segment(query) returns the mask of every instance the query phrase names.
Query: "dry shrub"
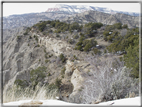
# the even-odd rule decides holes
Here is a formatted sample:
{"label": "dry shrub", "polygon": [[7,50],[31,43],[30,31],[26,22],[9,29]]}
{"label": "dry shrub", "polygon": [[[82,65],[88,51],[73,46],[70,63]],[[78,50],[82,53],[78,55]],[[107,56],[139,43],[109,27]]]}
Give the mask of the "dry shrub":
{"label": "dry shrub", "polygon": [[[130,96],[128,97],[137,96],[139,95],[139,79],[133,78],[129,76],[130,74],[131,69],[129,69],[124,66],[124,62],[120,61],[119,58],[115,58],[111,56],[112,57],[103,58],[103,56],[100,60],[98,57],[93,57],[85,59],[92,65],[92,69],[89,70],[92,72],[92,76],[89,76],[85,82],[84,84],[84,88],[82,91],[81,95],[82,99],[81,103],[85,103],[98,102],[107,101],[124,98],[128,95]],[[131,91],[131,95],[130,93]],[[135,96],[134,94],[135,92]]]}
{"label": "dry shrub", "polygon": [[25,88],[25,89],[18,87],[15,85],[13,87],[7,90],[4,89],[3,94],[3,101],[4,103],[16,101],[23,100],[32,100],[30,99],[35,100],[42,100],[51,99],[55,99],[56,96],[58,96],[58,91],[57,89],[53,89],[51,90],[46,86],[42,86],[42,87],[38,85],[36,86],[35,90],[33,90],[29,87]]}

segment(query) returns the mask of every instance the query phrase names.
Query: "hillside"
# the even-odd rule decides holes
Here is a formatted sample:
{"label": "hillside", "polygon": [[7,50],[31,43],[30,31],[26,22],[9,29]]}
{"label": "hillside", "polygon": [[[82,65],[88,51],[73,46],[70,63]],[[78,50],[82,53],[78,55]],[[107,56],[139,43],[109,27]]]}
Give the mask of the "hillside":
{"label": "hillside", "polygon": [[[128,12],[116,11],[106,8],[97,7],[82,5],[83,6],[75,5],[69,5],[57,4],[55,7],[51,8],[46,8],[48,9],[44,11],[46,12],[37,13],[33,13],[17,15],[12,15],[7,17],[3,17],[3,41],[6,42],[10,36],[14,35],[19,34],[19,30],[21,32],[20,28],[21,29],[26,26],[26,27],[30,27],[39,22],[40,21],[55,20],[59,20],[64,22],[71,23],[75,21],[81,24],[85,24],[89,22],[100,22],[103,24],[107,25],[111,25],[115,23],[118,23],[127,24],[129,29],[130,28],[139,27],[139,15],[138,13]],[[1,26],[1,21],[0,24]]]}
{"label": "hillside", "polygon": [[[128,24],[128,27],[136,27],[134,26],[138,27],[139,16],[133,16],[121,13],[111,14],[107,13],[100,11],[102,12],[95,10],[86,10],[88,11],[76,13],[60,11],[53,11],[38,13],[34,13],[18,15],[13,15],[6,17],[3,18],[3,29],[8,29],[20,27],[26,26],[29,27],[39,22],[39,21],[56,20],[60,20],[64,18],[67,19],[73,15],[79,14],[78,18],[83,19],[87,21],[88,21],[91,20],[89,21],[101,22],[105,24],[109,24],[120,22],[123,24]],[[106,17],[105,22],[101,21]],[[108,22],[110,21],[113,20],[111,23]],[[90,18],[87,20],[86,19],[86,18]],[[88,17],[87,16],[88,14]],[[99,19],[101,20],[98,20]],[[124,21],[121,21],[122,20]]]}
{"label": "hillside", "polygon": [[[93,22],[82,25],[76,22],[70,24],[57,20],[49,21],[41,21],[31,27],[28,27],[18,34],[12,37],[4,44],[3,49],[3,69],[4,96],[4,103],[8,102],[26,98],[29,99],[42,99],[42,100],[54,98],[58,96],[60,100],[72,103],[90,104],[95,103],[130,97],[135,97],[139,95],[139,82],[138,67],[137,65],[139,60],[137,56],[138,53],[128,53],[134,50],[133,49],[137,50],[138,38],[139,33],[138,28],[129,29],[127,25],[123,25],[120,23],[116,23],[112,25],[104,25],[101,23],[97,23]],[[128,68],[131,66],[128,62],[133,62],[134,60],[133,69]],[[121,45],[117,48],[117,40],[119,40]],[[127,60],[131,57],[134,59]],[[123,37],[124,41],[121,40]],[[13,99],[10,98],[13,96]]]}
{"label": "hillside", "polygon": [[106,25],[111,25],[115,23],[118,23],[127,24],[129,28],[138,27],[139,25],[139,17],[132,16],[120,13],[113,14],[109,15],[111,14],[95,11],[86,11],[88,12],[83,12],[66,18],[61,20],[61,21],[70,23],[74,22],[74,21],[82,24],[90,22],[100,22]]}

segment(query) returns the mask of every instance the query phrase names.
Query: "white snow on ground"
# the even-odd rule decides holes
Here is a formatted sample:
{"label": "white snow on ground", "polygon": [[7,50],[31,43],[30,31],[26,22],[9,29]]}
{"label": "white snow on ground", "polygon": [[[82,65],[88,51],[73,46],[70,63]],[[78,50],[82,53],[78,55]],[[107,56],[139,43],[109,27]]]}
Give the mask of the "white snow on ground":
{"label": "white snow on ground", "polygon": [[112,105],[110,104],[118,106],[120,105],[129,106],[133,105],[131,106],[140,106],[141,104],[141,98],[140,97],[137,97],[133,98],[128,98],[116,100],[105,102],[103,102],[97,105]]}
{"label": "white snow on ground", "polygon": [[[117,100],[110,101],[106,102],[104,102],[97,104],[84,104],[86,105],[84,106],[88,105],[92,105],[94,106],[97,105],[95,106],[101,105],[99,106],[104,105],[102,106],[107,105],[105,106],[112,105],[119,106],[119,105],[123,106],[121,105],[128,106],[140,106],[141,104],[141,98],[140,97],[136,97],[134,98],[128,98]],[[63,101],[57,100],[38,100],[44,103],[41,105],[40,104],[41,107],[44,106],[53,105],[51,106],[56,105],[56,106],[59,105],[70,105],[74,106],[75,104],[75,106],[80,105],[78,106],[83,105],[85,105],[83,104],[68,103]],[[7,106],[15,106],[13,107],[17,106],[17,107],[23,103],[26,103],[31,101],[33,100],[20,100],[22,101],[11,102],[5,103],[2,105]]]}

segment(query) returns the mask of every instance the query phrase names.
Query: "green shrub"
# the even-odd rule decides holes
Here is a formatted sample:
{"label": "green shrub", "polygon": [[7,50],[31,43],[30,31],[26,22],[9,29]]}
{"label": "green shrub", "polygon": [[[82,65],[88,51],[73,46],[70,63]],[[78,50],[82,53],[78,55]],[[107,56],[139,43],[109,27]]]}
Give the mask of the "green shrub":
{"label": "green shrub", "polygon": [[[56,33],[61,33],[61,30],[58,29],[58,30],[53,31]],[[58,34],[56,37],[60,37]]]}
{"label": "green shrub", "polygon": [[35,39],[38,43],[38,37],[36,35]]}
{"label": "green shrub", "polygon": [[56,37],[60,37],[60,35],[56,35]]}
{"label": "green shrub", "polygon": [[108,25],[105,27],[105,31],[113,31],[111,30],[115,29],[113,25]]}
{"label": "green shrub", "polygon": [[29,32],[26,32],[22,34],[26,35],[29,34],[27,33]]}
{"label": "green shrub", "polygon": [[62,61],[63,64],[66,60],[66,59],[64,55],[64,54],[61,53],[60,56],[59,56]]}
{"label": "green shrub", "polygon": [[78,58],[77,59],[76,55],[73,56],[76,61]]}
{"label": "green shrub", "polygon": [[46,53],[47,53],[45,48],[44,51]]}
{"label": "green shrub", "polygon": [[68,41],[71,45],[72,43],[73,45],[74,41],[73,39],[69,39]]}
{"label": "green shrub", "polygon": [[49,71],[48,76],[51,76],[50,72]]}
{"label": "green shrub", "polygon": [[81,41],[80,41],[76,44],[76,46],[80,46],[84,43]]}
{"label": "green shrub", "polygon": [[48,88],[51,92],[51,90],[58,89],[58,87],[53,83],[49,85],[48,84]]}
{"label": "green shrub", "polygon": [[47,57],[48,53],[45,53],[45,57],[47,60],[48,57],[48,55]]}
{"label": "green shrub", "polygon": [[62,80],[57,78],[55,81],[55,84],[58,88],[59,89],[61,85],[62,82],[60,81]]}
{"label": "green shrub", "polygon": [[38,28],[41,33],[45,28],[46,26],[46,23],[42,22],[43,23],[38,23]]}
{"label": "green shrub", "polygon": [[48,56],[50,57],[49,58],[53,56],[53,54],[52,54]]}
{"label": "green shrub", "polygon": [[19,79],[15,80],[14,84],[19,87],[24,88],[25,88],[29,85],[27,81],[26,80],[22,80]]}
{"label": "green shrub", "polygon": [[44,35],[46,35],[46,32],[41,33]]}
{"label": "green shrub", "polygon": [[112,25],[114,26],[114,28],[118,29],[122,29],[122,24],[120,23],[116,23]]}
{"label": "green shrub", "polygon": [[31,30],[31,28],[29,26],[26,30],[27,32]]}
{"label": "green shrub", "polygon": [[84,42],[82,41],[86,39],[85,38],[84,34],[80,36],[79,41],[82,42]]}
{"label": "green shrub", "polygon": [[64,75],[60,76],[63,78],[64,78]]}
{"label": "green shrub", "polygon": [[17,40],[20,40],[21,37],[19,36],[17,36]]}
{"label": "green shrub", "polygon": [[105,48],[104,53],[107,53],[107,50]]}
{"label": "green shrub", "polygon": [[89,42],[88,44],[85,45],[84,50],[86,52],[90,51],[90,50],[92,46]]}
{"label": "green shrub", "polygon": [[64,67],[61,71],[61,75],[64,75],[65,73],[66,68]]}
{"label": "green shrub", "polygon": [[79,50],[82,51],[83,50],[82,46],[77,46],[76,45],[75,50]]}
{"label": "green shrub", "polygon": [[29,36],[29,39],[32,39],[32,36]]}
{"label": "green shrub", "polygon": [[30,71],[30,80],[32,84],[33,89],[35,89],[36,85],[40,82],[44,81],[45,76],[46,78],[46,71],[47,73],[46,68],[45,66],[42,67],[38,67],[37,69],[33,70]]}
{"label": "green shrub", "polygon": [[137,44],[138,45],[131,47],[133,46],[129,46],[127,50],[126,49],[127,53],[125,56],[124,54],[124,57],[125,64],[128,68],[132,68],[131,75],[132,77],[139,78],[139,45]]}
{"label": "green shrub", "polygon": [[101,51],[99,49],[95,48],[94,49],[93,48],[94,54],[96,54],[100,55],[101,53]]}
{"label": "green shrub", "polygon": [[46,58],[45,63],[48,63],[50,61],[47,59]]}
{"label": "green shrub", "polygon": [[76,35],[72,38],[77,39],[80,37],[77,35]]}
{"label": "green shrub", "polygon": [[125,24],[121,27],[124,28],[128,28],[128,26],[129,25]]}
{"label": "green shrub", "polygon": [[40,47],[39,43],[37,46],[38,47]]}
{"label": "green shrub", "polygon": [[104,31],[103,34],[105,36],[109,36],[109,31]]}

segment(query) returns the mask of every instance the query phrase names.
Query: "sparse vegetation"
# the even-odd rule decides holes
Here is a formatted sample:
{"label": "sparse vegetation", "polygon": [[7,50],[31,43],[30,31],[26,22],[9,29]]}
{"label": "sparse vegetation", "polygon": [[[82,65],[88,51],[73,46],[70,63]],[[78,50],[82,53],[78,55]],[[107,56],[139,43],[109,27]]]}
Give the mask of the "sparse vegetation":
{"label": "sparse vegetation", "polygon": [[17,87],[25,88],[29,86],[32,87],[33,90],[35,90],[35,88],[38,84],[38,83],[43,81],[46,76],[45,74],[47,71],[46,72],[46,67],[42,66],[44,67],[38,67],[38,68],[34,70],[34,69],[30,71],[30,81],[24,80],[19,80],[21,79],[15,80],[14,84],[15,82],[15,85],[19,86]]}
{"label": "sparse vegetation", "polygon": [[48,76],[51,76],[50,72],[49,71]]}
{"label": "sparse vegetation", "polygon": [[62,82],[62,80],[57,78],[56,78],[55,84],[58,88],[59,90]]}
{"label": "sparse vegetation", "polygon": [[66,59],[64,55],[64,54],[61,53],[60,56],[59,56],[63,64],[66,60]]}
{"label": "sparse vegetation", "polygon": [[29,39],[32,39],[32,36],[29,36]]}
{"label": "sparse vegetation", "polygon": [[45,63],[48,63],[50,61],[47,59],[46,58]]}
{"label": "sparse vegetation", "polygon": [[77,39],[80,37],[77,35],[76,35],[72,38]]}
{"label": "sparse vegetation", "polygon": [[76,61],[78,59],[76,55],[73,56]]}
{"label": "sparse vegetation", "polygon": [[[56,37],[60,37],[61,36],[57,34]],[[58,31],[57,33],[59,33]]]}
{"label": "sparse vegetation", "polygon": [[38,43],[38,38],[39,37],[35,36],[35,39]]}
{"label": "sparse vegetation", "polygon": [[26,80],[22,80],[18,79],[17,80],[16,79],[14,83],[17,87],[17,88],[21,87],[22,88],[26,88],[29,84]]}
{"label": "sparse vegetation", "polygon": [[100,55],[101,53],[101,51],[99,49],[95,48],[94,49],[93,48],[94,54],[96,54]]}
{"label": "sparse vegetation", "polygon": [[26,32],[22,34],[26,35],[29,34],[27,33],[29,32]]}
{"label": "sparse vegetation", "polygon": [[64,66],[63,69],[61,71],[61,75],[64,75],[65,73],[66,68]]}
{"label": "sparse vegetation", "polygon": [[48,56],[48,53],[45,53],[45,57],[47,60]]}
{"label": "sparse vegetation", "polygon": [[[129,29],[127,25],[123,25],[120,23],[116,23],[112,25],[104,25],[101,23],[96,23],[90,22],[86,24],[82,25],[76,22],[69,24],[65,22],[61,22],[58,20],[54,20],[50,21],[41,21],[33,26],[32,27],[32,31],[30,32],[31,28],[27,28],[25,36],[20,35],[16,38],[19,43],[15,46],[25,46],[21,41],[26,39],[29,47],[26,49],[31,49],[31,52],[26,55],[20,52],[16,51],[22,49],[13,50],[18,53],[18,55],[10,57],[11,59],[16,59],[17,63],[17,66],[25,69],[25,66],[20,66],[25,63],[21,56],[29,56],[30,61],[27,65],[31,68],[38,67],[30,71],[25,71],[25,73],[29,72],[29,76],[27,80],[22,79],[17,79],[14,83],[14,87],[8,89],[7,93],[5,92],[6,97],[9,95],[13,98],[17,100],[22,97],[21,93],[26,97],[35,99],[39,96],[45,98],[49,97],[54,92],[53,96],[58,93],[63,94],[63,98],[67,95],[68,91],[64,85],[73,83],[75,89],[76,87],[72,81],[72,80],[79,84],[77,87],[77,91],[76,95],[72,93],[73,97],[69,96],[69,102],[82,103],[90,103],[93,101],[107,101],[129,97],[139,96],[138,88],[139,90],[139,29],[137,28]],[[52,46],[48,48],[48,43],[43,41],[38,41],[43,39],[43,35],[45,39],[51,38],[50,44],[52,45],[52,40],[57,39],[54,43],[63,42],[63,46],[59,44],[54,50]],[[4,65],[6,70],[10,66],[9,62]],[[11,94],[12,91],[15,91],[13,97]],[[31,35],[35,34],[33,37],[29,34],[35,32]],[[84,86],[79,89],[79,85]],[[40,42],[40,45],[35,42]],[[22,37],[28,37],[23,39]],[[44,44],[46,44],[46,49],[44,45]],[[32,46],[34,47],[32,52]],[[61,51],[61,54],[57,53]],[[65,87],[65,90],[61,89]],[[72,77],[75,75],[74,79]],[[15,94],[17,90],[17,95]],[[41,65],[41,67],[37,66]]]}
{"label": "sparse vegetation", "polygon": [[74,42],[74,40],[73,39],[69,39],[68,42],[68,43],[73,44]]}
{"label": "sparse vegetation", "polygon": [[20,40],[21,37],[19,36],[17,36],[17,40]]}
{"label": "sparse vegetation", "polygon": [[39,43],[37,46],[38,47],[40,47]]}
{"label": "sparse vegetation", "polygon": [[46,67],[42,66],[44,67],[38,67],[37,69],[33,70],[30,71],[30,79],[33,89],[35,90],[36,85],[40,82],[43,81],[46,76],[45,74],[47,71],[46,72]]}
{"label": "sparse vegetation", "polygon": [[[132,29],[131,31],[128,30],[126,35],[123,37],[121,36],[117,37],[117,39],[109,46],[107,48],[109,52],[118,53],[118,52],[124,54],[124,58],[125,64],[128,68],[133,68],[132,72],[131,70],[131,75],[137,78],[139,77],[139,41],[138,28],[134,28],[136,29]],[[135,36],[134,34],[135,32]]]}

